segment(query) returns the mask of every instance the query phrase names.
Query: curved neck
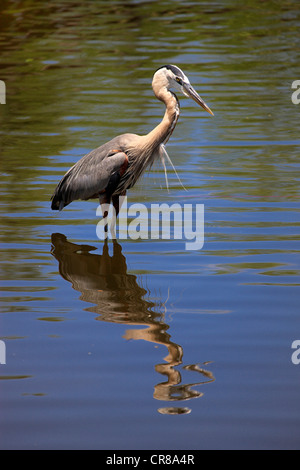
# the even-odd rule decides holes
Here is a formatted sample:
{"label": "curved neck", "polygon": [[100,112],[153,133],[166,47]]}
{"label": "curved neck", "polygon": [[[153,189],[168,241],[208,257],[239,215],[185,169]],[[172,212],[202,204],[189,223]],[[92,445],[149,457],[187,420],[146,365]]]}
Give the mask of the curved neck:
{"label": "curved neck", "polygon": [[145,137],[147,144],[153,150],[159,145],[163,143],[164,144],[168,141],[175,127],[179,117],[179,102],[175,94],[171,92],[165,87],[158,90],[154,87],[154,92],[157,98],[161,101],[166,105],[166,110],[163,118],[161,122],[148,134]]}

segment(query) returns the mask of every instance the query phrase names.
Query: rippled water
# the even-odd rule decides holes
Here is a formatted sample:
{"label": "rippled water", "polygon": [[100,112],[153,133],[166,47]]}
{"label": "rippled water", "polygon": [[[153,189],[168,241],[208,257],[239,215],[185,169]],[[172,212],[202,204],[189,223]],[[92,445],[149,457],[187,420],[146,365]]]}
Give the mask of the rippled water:
{"label": "rippled water", "polygon": [[[300,338],[299,305],[300,266],[299,259],[299,105],[292,104],[292,81],[299,79],[299,8],[296,1],[268,2],[213,2],[71,1],[41,2],[4,0],[1,4],[0,27],[1,65],[0,78],[7,86],[6,104],[0,106],[1,138],[1,263],[2,307],[0,319],[0,338],[6,345],[6,364],[0,364],[0,448],[5,449],[29,448],[166,449],[267,448],[299,448],[300,409],[299,405],[300,367],[292,362],[292,342]],[[97,201],[75,202],[59,214],[50,210],[49,198],[62,174],[83,155],[121,132],[148,133],[161,118],[164,110],[151,91],[152,72],[167,62],[180,66],[215,114],[214,119],[182,95],[180,120],[167,148],[186,191],[169,168],[169,193],[165,186],[163,169],[157,164],[128,195],[128,203],[205,204],[205,243],[201,250],[187,251],[183,240],[127,240],[105,244],[96,237]]]}

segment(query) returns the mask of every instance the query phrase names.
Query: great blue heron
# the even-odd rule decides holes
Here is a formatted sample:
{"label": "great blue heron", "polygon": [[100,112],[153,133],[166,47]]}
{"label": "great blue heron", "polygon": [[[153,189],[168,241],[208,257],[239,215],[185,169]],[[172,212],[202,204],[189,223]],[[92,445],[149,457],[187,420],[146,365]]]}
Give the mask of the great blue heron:
{"label": "great blue heron", "polygon": [[[116,217],[119,211],[119,196],[125,196],[127,190],[133,186],[147,167],[151,166],[155,159],[161,158],[164,163],[164,157],[168,157],[164,147],[175,127],[179,116],[179,102],[176,96],[169,88],[174,88],[183,92],[186,96],[190,97],[212,115],[214,114],[194,89],[181,69],[174,65],[166,65],[159,68],[153,76],[152,86],[155,96],[166,105],[166,110],[162,120],[149,134],[141,136],[129,133],[119,135],[103,145],[93,150],[82,158],[73,166],[67,172],[58,184],[53,195],[51,209],[56,210],[61,210],[73,201],[79,199],[86,200],[98,197],[101,205],[113,203]],[[103,211],[103,216],[107,217],[107,212]]]}

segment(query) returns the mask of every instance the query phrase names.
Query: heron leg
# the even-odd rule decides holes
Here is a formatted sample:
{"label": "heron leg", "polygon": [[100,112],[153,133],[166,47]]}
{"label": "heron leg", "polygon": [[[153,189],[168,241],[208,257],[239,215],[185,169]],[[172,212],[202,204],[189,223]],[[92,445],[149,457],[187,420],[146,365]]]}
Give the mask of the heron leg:
{"label": "heron leg", "polygon": [[[111,200],[111,198],[105,193],[100,195],[99,196],[99,201],[101,206],[103,218],[103,219],[108,219],[106,218],[108,217],[109,207]],[[104,227],[104,230],[107,234],[108,230],[108,225],[107,220],[106,221],[106,223]]]}
{"label": "heron leg", "polygon": [[123,191],[121,194],[112,196],[112,201],[115,211],[116,218],[117,218],[123,202],[124,198],[126,195],[126,191]]}
{"label": "heron leg", "polygon": [[112,202],[115,212],[115,216],[111,225],[111,230],[112,238],[115,239],[116,239],[115,231],[116,221],[116,220],[120,211],[124,198],[125,194],[126,196],[126,191],[125,191],[121,193],[122,194],[112,196]]}

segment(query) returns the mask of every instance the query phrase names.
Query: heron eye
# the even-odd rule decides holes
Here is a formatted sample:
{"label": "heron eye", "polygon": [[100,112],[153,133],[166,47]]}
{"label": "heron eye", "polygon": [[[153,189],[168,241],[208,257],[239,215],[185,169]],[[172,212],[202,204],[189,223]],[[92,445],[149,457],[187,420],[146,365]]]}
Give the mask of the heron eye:
{"label": "heron eye", "polygon": [[178,77],[175,78],[177,82],[181,85],[182,85],[182,80]]}

